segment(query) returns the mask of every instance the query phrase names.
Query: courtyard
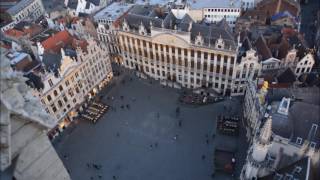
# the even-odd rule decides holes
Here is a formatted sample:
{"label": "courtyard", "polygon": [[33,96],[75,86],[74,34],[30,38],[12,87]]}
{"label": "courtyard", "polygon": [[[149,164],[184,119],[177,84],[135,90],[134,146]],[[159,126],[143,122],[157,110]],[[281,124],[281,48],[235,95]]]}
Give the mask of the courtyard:
{"label": "courtyard", "polygon": [[[231,115],[240,115],[241,107],[240,98],[228,99],[218,103],[202,106],[193,106],[178,104],[178,98],[181,90],[161,86],[158,81],[140,79],[131,72],[126,72],[114,78],[112,84],[99,93],[103,95],[102,102],[112,107],[107,113],[94,124],[83,120],[77,120],[60,135],[53,143],[58,153],[70,174],[71,178],[77,180],[100,179],[147,180],[199,180],[222,179],[234,179],[228,175],[213,173],[214,149],[218,146],[237,150],[236,157],[236,176],[238,176],[244,161],[247,147],[245,140],[244,128],[240,128],[240,137],[224,136],[216,133],[216,116],[220,114]],[[99,169],[91,167],[91,163],[102,165]],[[180,113],[177,117],[176,107],[180,107]],[[225,111],[224,106],[232,107]]]}

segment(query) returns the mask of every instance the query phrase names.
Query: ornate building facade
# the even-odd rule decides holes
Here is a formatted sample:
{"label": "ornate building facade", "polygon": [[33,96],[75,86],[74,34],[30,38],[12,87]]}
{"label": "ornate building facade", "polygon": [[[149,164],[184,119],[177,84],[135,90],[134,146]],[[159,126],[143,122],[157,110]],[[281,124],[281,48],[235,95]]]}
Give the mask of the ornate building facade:
{"label": "ornate building facade", "polygon": [[[103,44],[99,43],[92,39],[88,39],[90,40],[82,42],[76,49],[71,49],[66,46],[59,48],[61,53],[53,54],[45,48],[48,47],[47,41],[38,44],[38,52],[44,68],[44,73],[40,73],[41,80],[44,85],[40,88],[35,88],[34,95],[40,98],[42,103],[45,107],[45,110],[55,118],[60,123],[58,128],[62,129],[65,126],[77,115],[78,110],[80,110],[83,103],[89,98],[96,93],[111,80],[113,76],[110,59],[108,52]],[[56,65],[50,64],[55,61]],[[66,31],[61,33],[69,34]]]}
{"label": "ornate building facade", "polygon": [[[178,84],[180,86],[190,88],[207,88],[215,90],[218,93],[225,95],[240,95],[244,93],[246,79],[254,79],[260,74],[261,65],[255,51],[251,48],[243,48],[239,40],[235,40],[229,27],[225,21],[222,21],[216,25],[212,24],[210,25],[195,23],[187,14],[179,23],[173,14],[165,11],[167,9],[161,9],[151,6],[146,7],[140,6],[134,6],[122,20],[121,27],[118,31],[118,35],[121,54],[124,66],[130,69],[135,69],[153,78],[164,81]],[[240,47],[244,53],[240,54]]]}
{"label": "ornate building facade", "polygon": [[27,179],[40,180],[44,179],[51,180],[67,180],[71,179],[67,171],[52,145],[47,136],[46,132],[51,128],[55,126],[55,121],[43,109],[38,99],[32,96],[31,89],[25,84],[26,78],[22,77],[22,73],[12,71],[9,61],[1,52],[1,62],[0,66],[1,72],[0,80],[1,94],[1,105],[0,132],[1,136],[0,143],[0,170],[1,178],[8,179],[29,180]]}

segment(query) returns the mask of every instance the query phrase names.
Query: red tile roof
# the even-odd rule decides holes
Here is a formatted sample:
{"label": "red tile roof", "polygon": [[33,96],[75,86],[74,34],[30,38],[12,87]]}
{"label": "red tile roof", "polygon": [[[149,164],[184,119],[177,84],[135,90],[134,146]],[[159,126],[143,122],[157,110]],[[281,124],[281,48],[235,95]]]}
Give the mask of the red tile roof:
{"label": "red tile roof", "polygon": [[18,38],[22,37],[24,34],[24,33],[25,32],[14,29],[10,29],[4,32],[4,33],[9,36],[13,37]]}
{"label": "red tile roof", "polygon": [[63,30],[65,31],[61,31],[53,35],[47,39],[41,42],[41,43],[45,50],[50,50],[54,52],[59,53],[61,49],[62,48],[67,45],[72,43],[73,39],[73,38],[69,33],[67,30]]}

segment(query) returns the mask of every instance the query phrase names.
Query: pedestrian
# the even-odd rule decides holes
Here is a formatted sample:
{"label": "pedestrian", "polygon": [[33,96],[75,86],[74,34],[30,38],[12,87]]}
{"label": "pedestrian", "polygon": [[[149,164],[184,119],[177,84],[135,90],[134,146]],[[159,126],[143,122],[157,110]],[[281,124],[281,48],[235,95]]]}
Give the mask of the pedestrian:
{"label": "pedestrian", "polygon": [[91,167],[89,163],[86,163],[87,167],[90,168]]}
{"label": "pedestrian", "polygon": [[206,143],[209,144],[209,140],[207,138]]}
{"label": "pedestrian", "polygon": [[215,133],[213,133],[212,136],[213,139],[215,137]]}
{"label": "pedestrian", "polygon": [[150,146],[151,150],[153,147],[152,143]]}
{"label": "pedestrian", "polygon": [[155,145],[156,149],[158,146],[158,142],[156,142]]}
{"label": "pedestrian", "polygon": [[206,156],[204,155],[202,155],[202,160],[205,160]]}
{"label": "pedestrian", "polygon": [[100,175],[98,175],[99,179],[101,179],[103,177]]}
{"label": "pedestrian", "polygon": [[180,119],[178,124],[180,128],[182,125],[182,121]]}
{"label": "pedestrian", "polygon": [[117,179],[116,176],[113,176],[113,180],[116,180]]}
{"label": "pedestrian", "polygon": [[90,179],[93,180],[94,179],[91,175]]}
{"label": "pedestrian", "polygon": [[172,139],[177,140],[177,136],[173,136],[175,137]]}
{"label": "pedestrian", "polygon": [[120,135],[119,131],[118,133],[117,131],[116,136],[119,137]]}

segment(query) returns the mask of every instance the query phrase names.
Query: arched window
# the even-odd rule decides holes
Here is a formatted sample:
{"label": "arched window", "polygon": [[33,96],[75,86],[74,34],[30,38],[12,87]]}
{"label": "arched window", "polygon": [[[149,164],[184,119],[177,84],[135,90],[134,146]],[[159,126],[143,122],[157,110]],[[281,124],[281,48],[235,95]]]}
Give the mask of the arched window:
{"label": "arched window", "polygon": [[50,95],[48,95],[47,98],[48,101],[51,101],[52,99]]}
{"label": "arched window", "polygon": [[58,94],[56,90],[54,90],[54,96],[57,96]]}

